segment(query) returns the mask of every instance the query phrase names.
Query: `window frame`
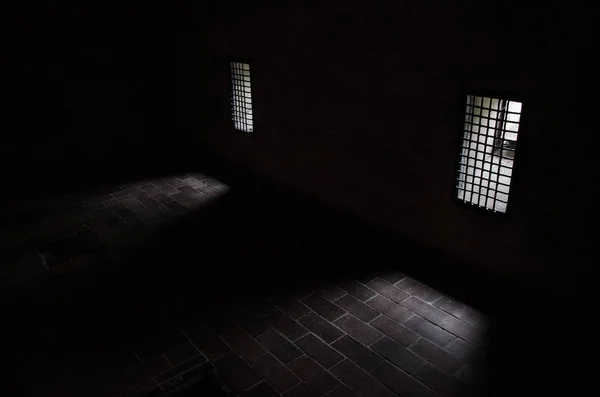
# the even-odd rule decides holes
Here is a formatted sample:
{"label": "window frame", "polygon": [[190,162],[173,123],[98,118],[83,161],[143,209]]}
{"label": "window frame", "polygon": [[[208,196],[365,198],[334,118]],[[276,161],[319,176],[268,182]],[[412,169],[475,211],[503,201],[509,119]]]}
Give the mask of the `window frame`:
{"label": "window frame", "polygon": [[[256,128],[257,122],[256,111],[255,94],[254,96],[255,68],[254,63],[252,59],[236,57],[228,57],[227,62],[229,92],[228,95],[229,122],[232,130],[238,133],[242,133],[242,135],[256,137]],[[251,86],[250,95],[252,106],[252,118],[253,122],[252,127],[254,128],[250,132],[241,130],[235,127],[234,112],[233,102],[234,94],[234,88],[232,71],[231,66],[232,62],[248,64],[250,68],[250,80]]]}
{"label": "window frame", "polygon": [[[509,91],[463,87],[460,92],[460,111],[457,117],[457,132],[455,144],[456,152],[454,163],[454,168],[452,182],[452,202],[458,204],[461,208],[471,211],[475,211],[480,214],[487,214],[492,217],[510,218],[514,211],[512,204],[515,200],[515,195],[518,196],[519,176],[518,170],[522,161],[520,158],[523,154],[526,139],[524,139],[528,117],[527,116],[530,106],[530,100],[525,94],[514,91]],[[521,108],[517,143],[514,152],[513,165],[510,180],[510,190],[507,196],[505,212],[497,211],[468,202],[458,197],[458,181],[460,170],[460,162],[462,158],[462,146],[464,141],[465,123],[468,96],[487,97],[495,99],[520,102]]]}

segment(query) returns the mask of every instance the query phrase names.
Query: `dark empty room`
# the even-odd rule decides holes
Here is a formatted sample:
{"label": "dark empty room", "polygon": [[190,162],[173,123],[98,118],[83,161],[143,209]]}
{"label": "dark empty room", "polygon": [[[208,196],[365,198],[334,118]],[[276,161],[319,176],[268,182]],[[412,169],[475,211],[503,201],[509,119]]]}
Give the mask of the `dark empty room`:
{"label": "dark empty room", "polygon": [[535,4],[514,0],[404,1],[307,0],[301,1],[249,0],[136,2],[59,0],[3,4],[5,32],[2,58],[2,136],[0,150],[0,397],[196,397],[200,396],[283,397],[445,397],[579,395],[596,394],[597,247],[598,145],[595,15],[582,1]]}

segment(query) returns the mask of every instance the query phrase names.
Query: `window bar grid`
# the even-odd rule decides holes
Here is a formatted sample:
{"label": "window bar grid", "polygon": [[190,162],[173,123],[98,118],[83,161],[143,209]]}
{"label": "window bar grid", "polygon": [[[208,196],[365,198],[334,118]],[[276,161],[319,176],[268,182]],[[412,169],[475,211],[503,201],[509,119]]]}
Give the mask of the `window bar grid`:
{"label": "window bar grid", "polygon": [[252,106],[250,70],[250,65],[246,63],[236,62],[230,62],[232,89],[231,97],[232,115],[232,119],[235,129],[245,132],[250,133],[254,130]]}
{"label": "window bar grid", "polygon": [[522,106],[520,102],[480,96],[467,95],[462,142],[460,148],[459,164],[457,175],[457,198],[464,202],[490,211],[505,213],[506,209],[510,186]]}
{"label": "window bar grid", "polygon": [[[499,145],[497,145],[498,141],[494,140],[494,146],[499,146],[500,159],[499,160],[501,164],[502,162],[505,131],[505,127],[506,123],[504,119],[508,115],[504,114],[503,113],[503,117],[500,117],[500,123],[501,123],[500,127],[501,138],[499,142]],[[503,101],[504,106],[508,111],[508,107],[509,103],[507,101]],[[498,190],[495,190],[494,195],[494,203],[495,201],[496,203]],[[499,182],[500,172],[498,172],[496,176],[496,183],[498,183]]]}
{"label": "window bar grid", "polygon": [[[484,207],[488,207],[487,206],[489,199],[487,195],[489,191],[490,187],[490,179],[487,180],[486,195],[484,203]],[[489,133],[491,127],[490,122],[493,122],[491,117],[490,117],[486,119],[486,127],[487,125],[486,134],[486,140]],[[481,198],[482,200],[481,189],[484,183],[481,183],[480,186],[478,205],[481,206]],[[491,116],[492,112],[492,101],[489,101],[488,111],[488,115]],[[496,188],[498,188],[498,181],[496,181]],[[481,177],[483,178],[483,170],[481,173]],[[490,171],[492,170],[492,166],[490,166]],[[485,154],[484,152],[483,156],[485,159]],[[495,123],[497,123],[497,121],[493,121]],[[485,153],[485,148],[484,151]]]}
{"label": "window bar grid", "polygon": [[[510,187],[510,185],[502,182],[496,182],[496,181],[489,178],[480,177],[476,176],[478,178],[484,181],[490,182],[494,182],[493,183],[501,186]],[[468,178],[472,178],[472,176],[465,173],[461,171],[461,175],[465,175]],[[472,180],[467,182],[472,182]],[[506,177],[505,175],[501,175],[501,176],[505,176]]]}
{"label": "window bar grid", "polygon": [[[474,99],[473,97],[469,97],[471,98],[471,106],[470,108],[471,112],[473,112],[473,105],[475,104]],[[472,199],[473,190],[472,192],[473,185],[471,184],[470,196],[469,201],[473,200]],[[471,151],[472,145],[469,145],[468,154],[468,158],[471,157]],[[475,122],[474,121],[473,114],[474,113],[470,113],[469,118],[470,116],[471,123]],[[466,170],[468,173],[468,161],[467,164]]]}
{"label": "window bar grid", "polygon": [[[470,187],[470,196],[469,201],[472,201],[473,199],[473,193],[474,183],[472,183]],[[471,107],[471,112],[472,112],[471,116],[473,119],[474,121],[474,117],[475,111],[473,107]],[[477,148],[479,144],[475,145],[475,157],[477,157]],[[471,157],[471,151],[469,151],[469,157]],[[473,98],[473,103],[473,104],[477,103],[474,101],[475,98]],[[470,145],[470,149],[472,146],[473,145]],[[468,170],[468,165],[467,167],[467,172]]]}
{"label": "window bar grid", "polygon": [[[477,190],[477,199],[471,201],[475,204],[480,205],[481,201],[481,192],[482,182],[480,178],[479,180],[480,184],[477,184],[478,189]],[[475,158],[479,157],[480,153],[485,157],[485,153],[484,155],[486,148],[484,144],[482,151],[480,151],[480,144],[476,144],[476,154]],[[489,131],[489,120],[486,120],[486,136],[485,140],[487,144],[487,135]],[[483,125],[483,120],[480,119],[481,125]],[[479,112],[483,114],[483,110]],[[477,164],[477,160],[475,160],[476,165]]]}

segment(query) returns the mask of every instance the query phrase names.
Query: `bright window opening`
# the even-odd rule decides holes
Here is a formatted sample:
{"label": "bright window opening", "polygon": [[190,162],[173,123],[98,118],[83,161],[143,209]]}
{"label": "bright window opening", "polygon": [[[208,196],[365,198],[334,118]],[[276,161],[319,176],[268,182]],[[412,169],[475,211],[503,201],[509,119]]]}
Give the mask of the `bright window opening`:
{"label": "bright window opening", "polygon": [[496,212],[505,213],[510,192],[512,174],[520,122],[522,103],[508,100],[487,97],[468,95],[466,104],[465,121],[457,179],[457,197],[466,203]]}
{"label": "bright window opening", "polygon": [[246,63],[232,62],[230,64],[231,71],[232,85],[231,101],[232,109],[232,119],[235,129],[248,133],[253,132],[254,126],[251,91],[250,70],[250,65]]}

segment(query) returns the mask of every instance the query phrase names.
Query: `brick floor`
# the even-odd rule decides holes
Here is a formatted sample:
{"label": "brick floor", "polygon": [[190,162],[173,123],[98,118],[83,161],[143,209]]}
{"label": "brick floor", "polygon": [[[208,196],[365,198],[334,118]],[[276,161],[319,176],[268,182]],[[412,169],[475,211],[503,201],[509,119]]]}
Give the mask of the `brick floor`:
{"label": "brick floor", "polygon": [[[486,315],[396,270],[385,269],[378,272],[338,274],[334,279],[311,277],[296,285],[293,278],[259,266],[265,262],[280,262],[288,274],[302,272],[287,249],[281,249],[282,256],[272,257],[265,242],[251,235],[263,229],[242,205],[235,204],[224,219],[240,218],[233,229],[219,221],[218,213],[202,213],[203,208],[227,199],[229,187],[207,176],[189,174],[127,184],[103,190],[101,196],[73,195],[54,200],[51,209],[25,227],[32,246],[83,230],[91,230],[112,255],[111,264],[100,272],[90,270],[91,277],[101,277],[102,282],[83,278],[49,303],[27,313],[34,321],[25,330],[14,328],[11,338],[28,346],[14,365],[25,375],[18,377],[30,386],[29,395],[71,395],[66,391],[75,377],[93,376],[107,386],[102,395],[118,396],[139,394],[209,361],[214,363],[230,388],[243,395],[327,396],[452,396],[470,388],[482,371],[476,364],[485,344]],[[48,275],[76,272],[74,259],[34,275],[54,288]],[[269,244],[292,247],[298,234],[271,233]],[[102,351],[119,353],[100,370],[95,358]],[[243,264],[233,273],[227,267],[233,260]],[[286,223],[279,217],[271,222],[274,230]],[[228,250],[232,238],[240,245]],[[178,221],[187,225],[179,232]],[[115,359],[127,356],[127,361]]]}

